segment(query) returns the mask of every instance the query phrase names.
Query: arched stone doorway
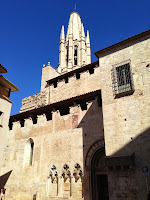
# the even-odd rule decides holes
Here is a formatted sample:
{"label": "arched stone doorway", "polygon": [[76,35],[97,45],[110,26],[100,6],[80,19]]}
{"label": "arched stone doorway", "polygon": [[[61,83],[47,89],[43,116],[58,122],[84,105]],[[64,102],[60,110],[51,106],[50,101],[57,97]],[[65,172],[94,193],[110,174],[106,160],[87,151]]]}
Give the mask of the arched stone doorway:
{"label": "arched stone doorway", "polygon": [[91,166],[91,177],[92,195],[92,200],[109,200],[108,189],[108,185],[107,172],[105,166],[105,153],[104,148],[101,148],[97,151],[96,151],[92,159]]}
{"label": "arched stone doorway", "polygon": [[85,164],[86,168],[89,172],[89,178],[90,183],[89,185],[90,195],[90,199],[93,200],[109,200],[108,189],[108,184],[107,171],[105,165],[105,154],[104,141],[97,141],[92,145],[87,154]]}

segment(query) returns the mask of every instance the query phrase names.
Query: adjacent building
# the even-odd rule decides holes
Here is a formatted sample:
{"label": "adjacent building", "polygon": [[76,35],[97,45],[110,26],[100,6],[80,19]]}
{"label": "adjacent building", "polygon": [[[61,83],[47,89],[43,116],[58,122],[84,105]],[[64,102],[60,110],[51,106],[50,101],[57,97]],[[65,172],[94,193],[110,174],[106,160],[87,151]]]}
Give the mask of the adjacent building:
{"label": "adjacent building", "polygon": [[12,101],[10,101],[9,97],[11,92],[18,91],[19,89],[2,75],[1,74],[6,73],[8,72],[6,68],[4,68],[0,63],[0,137],[1,137],[0,144],[0,167],[1,169],[2,160],[4,159],[3,156],[4,146],[5,148],[8,138],[9,129],[8,125],[9,123],[10,113],[11,109]]}

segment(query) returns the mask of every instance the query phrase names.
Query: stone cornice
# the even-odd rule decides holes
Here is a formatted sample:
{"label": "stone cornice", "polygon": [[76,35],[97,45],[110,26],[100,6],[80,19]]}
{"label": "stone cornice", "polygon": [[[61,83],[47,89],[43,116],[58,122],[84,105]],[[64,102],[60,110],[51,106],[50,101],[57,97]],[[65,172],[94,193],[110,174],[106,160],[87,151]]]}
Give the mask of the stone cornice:
{"label": "stone cornice", "polygon": [[81,104],[91,100],[95,99],[96,96],[99,96],[99,98],[101,94],[101,90],[96,90],[98,91],[95,91],[78,96],[65,100],[51,104],[38,108],[34,109],[24,112],[13,115],[10,118],[10,123],[15,122],[13,121],[18,121],[23,120],[27,118],[43,114],[47,114],[51,113],[54,109],[56,110],[60,110],[64,108],[64,107],[68,107],[73,106],[76,101],[77,104]]}

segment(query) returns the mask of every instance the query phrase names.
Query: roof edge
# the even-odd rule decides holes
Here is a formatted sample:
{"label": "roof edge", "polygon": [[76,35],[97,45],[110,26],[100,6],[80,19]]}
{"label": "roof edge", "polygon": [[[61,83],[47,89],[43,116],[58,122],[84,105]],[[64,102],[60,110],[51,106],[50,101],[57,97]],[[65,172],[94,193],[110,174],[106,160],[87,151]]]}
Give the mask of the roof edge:
{"label": "roof edge", "polygon": [[0,63],[0,67],[3,71],[0,73],[7,73],[9,71],[1,64]]}
{"label": "roof edge", "polygon": [[106,55],[106,54],[110,54],[111,52],[115,50],[116,47],[120,47],[120,48],[122,47],[123,49],[123,46],[129,44],[130,42],[134,42],[137,41],[137,40],[149,35],[150,37],[150,29],[146,31],[136,35],[124,40],[112,45],[98,51],[94,53],[97,58],[100,58],[100,56],[102,57]]}
{"label": "roof edge", "polygon": [[19,91],[20,89],[7,79],[3,76],[1,74],[0,77],[1,78],[13,88],[12,92],[15,91]]}

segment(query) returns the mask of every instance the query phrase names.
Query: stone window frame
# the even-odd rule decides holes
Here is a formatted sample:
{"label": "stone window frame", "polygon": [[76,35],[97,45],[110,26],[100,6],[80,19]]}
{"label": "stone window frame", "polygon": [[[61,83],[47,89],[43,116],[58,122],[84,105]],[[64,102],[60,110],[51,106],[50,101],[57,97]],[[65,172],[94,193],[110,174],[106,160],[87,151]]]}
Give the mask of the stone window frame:
{"label": "stone window frame", "polygon": [[33,138],[29,138],[26,142],[24,152],[24,167],[31,167],[33,164],[34,150],[35,143],[34,142]]}
{"label": "stone window frame", "polygon": [[[134,93],[134,86],[133,77],[131,64],[131,60],[130,59],[125,61],[124,61],[120,63],[113,65],[112,66],[112,71],[111,76],[112,74],[111,78],[112,76],[112,83],[113,93],[114,99],[117,98],[119,98],[125,96],[130,95]],[[120,67],[126,66],[124,65],[128,65],[129,67],[129,73],[130,79],[130,83],[122,85],[127,87],[124,87],[124,92],[122,88],[120,90],[119,87],[123,87],[118,85],[118,80],[117,69]],[[126,76],[124,80],[126,80],[127,77]]]}

